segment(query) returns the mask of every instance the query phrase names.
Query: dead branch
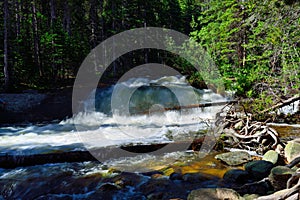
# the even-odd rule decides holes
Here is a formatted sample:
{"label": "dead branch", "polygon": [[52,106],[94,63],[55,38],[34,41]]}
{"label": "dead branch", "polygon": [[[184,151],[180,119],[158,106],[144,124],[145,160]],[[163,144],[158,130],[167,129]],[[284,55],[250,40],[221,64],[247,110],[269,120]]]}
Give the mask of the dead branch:
{"label": "dead branch", "polygon": [[300,95],[295,95],[295,96],[290,98],[287,100],[281,102],[275,105],[260,112],[258,113],[260,114],[264,114],[277,109],[285,106],[289,105],[294,102],[300,100]]}

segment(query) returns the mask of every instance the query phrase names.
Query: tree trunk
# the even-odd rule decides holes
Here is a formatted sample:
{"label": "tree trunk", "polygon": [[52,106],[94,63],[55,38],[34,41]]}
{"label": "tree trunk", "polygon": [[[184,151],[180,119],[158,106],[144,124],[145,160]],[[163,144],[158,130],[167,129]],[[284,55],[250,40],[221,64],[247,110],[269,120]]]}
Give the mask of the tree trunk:
{"label": "tree trunk", "polygon": [[67,1],[65,1],[64,6],[64,18],[63,25],[64,29],[68,34],[70,37],[71,33],[71,20],[70,11],[69,2]]}
{"label": "tree trunk", "polygon": [[96,36],[97,28],[97,11],[96,4],[95,0],[90,0],[90,12],[89,16],[90,20],[91,32],[90,41],[92,49],[96,47],[97,43],[97,34]]}
{"label": "tree trunk", "polygon": [[40,56],[40,49],[38,29],[37,13],[36,10],[35,1],[32,1],[32,24],[34,35],[34,61],[36,66],[38,67],[39,71],[39,76],[42,77],[43,75],[43,70],[41,65]]}
{"label": "tree trunk", "polygon": [[19,38],[20,34],[20,28],[21,20],[20,16],[21,6],[19,0],[15,0],[15,10],[16,14],[15,12],[16,26],[16,35],[17,39]]}
{"label": "tree trunk", "polygon": [[[180,141],[172,143],[146,144],[130,145],[120,146],[122,147],[115,146],[101,147],[92,151],[92,155],[89,151],[78,151],[64,152],[60,152],[45,154],[21,155],[10,155],[8,154],[0,155],[0,167],[8,169],[27,166],[38,165],[53,163],[75,162],[94,161],[98,161],[93,155],[97,155],[99,159],[101,156],[101,161],[105,161],[111,159],[116,159],[124,157],[130,157],[135,156],[139,153],[147,153],[147,155],[161,155],[165,153],[173,152],[179,149],[194,150],[199,146],[207,139],[213,140],[216,138],[211,138],[207,137],[202,137],[193,141]],[[163,148],[164,148],[164,151],[157,151]]]}
{"label": "tree trunk", "polygon": [[4,86],[4,90],[7,91],[9,87],[10,83],[10,78],[8,68],[8,25],[7,20],[8,22],[8,11],[9,13],[8,6],[8,0],[4,0],[4,79],[5,81]]}
{"label": "tree trunk", "polygon": [[[55,57],[56,52],[55,41],[53,36],[52,38],[51,44],[52,46],[52,74],[54,82],[56,82],[57,78],[57,73],[58,75],[57,69]],[[50,3],[50,10],[51,16],[50,20],[51,32],[53,35],[55,32],[56,15],[55,0],[51,0]]]}

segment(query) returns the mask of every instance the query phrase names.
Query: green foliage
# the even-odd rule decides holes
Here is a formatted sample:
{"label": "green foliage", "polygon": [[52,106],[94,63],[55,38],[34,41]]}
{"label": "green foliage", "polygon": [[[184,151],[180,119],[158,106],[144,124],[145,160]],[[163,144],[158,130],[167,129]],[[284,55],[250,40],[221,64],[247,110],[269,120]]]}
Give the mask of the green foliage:
{"label": "green foliage", "polygon": [[[276,0],[255,1],[223,0],[206,1],[186,0],[160,0],[156,1],[128,0],[105,1],[95,0],[84,1],[78,0],[68,1],[54,0],[55,16],[51,16],[51,9],[48,1],[19,1],[9,1],[9,58],[10,73],[16,87],[26,87],[45,88],[55,86],[57,82],[75,77],[78,68],[90,50],[102,41],[115,34],[132,28],[150,26],[170,28],[188,34],[195,40],[201,44],[201,48],[196,46],[192,49],[188,46],[181,47],[180,51],[186,55],[203,55],[205,50],[210,56],[223,76],[222,80],[213,79],[204,84],[204,80],[211,76],[208,68],[212,62],[207,59],[201,74],[193,67],[196,63],[190,63],[186,60],[172,54],[160,53],[161,58],[153,61],[162,60],[186,76],[192,84],[201,87],[211,84],[215,85],[224,82],[227,89],[235,90],[237,95],[258,99],[263,103],[257,105],[257,111],[271,104],[269,98],[271,91],[278,96],[290,96],[299,91],[300,85],[300,19],[300,2],[289,0],[284,1]],[[116,63],[122,67],[122,71],[142,63],[144,59],[144,52],[133,53],[127,58],[120,58]],[[262,95],[257,86],[262,83],[271,88],[268,93]],[[114,79],[122,73],[116,73],[112,67],[108,78]],[[0,49],[1,67],[3,64],[3,42]],[[1,10],[1,19],[3,22],[3,4],[0,4]],[[3,71],[0,71],[0,82],[3,83]],[[36,16],[37,30],[34,25],[34,16]],[[148,58],[156,56],[151,51]],[[274,102],[278,101],[277,97],[270,98]],[[36,13],[32,12],[35,4]],[[3,41],[3,35],[1,31],[0,37]],[[3,31],[3,23],[0,27]]]}
{"label": "green foliage", "polygon": [[[193,20],[191,36],[197,40],[207,51],[213,58],[224,78],[225,86],[229,89],[235,90],[237,95],[241,95],[246,97],[255,98],[255,110],[259,111],[279,101],[279,96],[284,96],[289,97],[298,92],[300,87],[300,81],[299,77],[300,71],[300,61],[299,57],[300,47],[299,43],[300,39],[300,28],[299,24],[300,7],[299,2],[294,1],[291,5],[281,1],[277,0],[257,1],[217,0],[215,1],[207,1],[201,4],[202,9],[195,21]],[[263,93],[256,87],[262,83],[267,87]]]}

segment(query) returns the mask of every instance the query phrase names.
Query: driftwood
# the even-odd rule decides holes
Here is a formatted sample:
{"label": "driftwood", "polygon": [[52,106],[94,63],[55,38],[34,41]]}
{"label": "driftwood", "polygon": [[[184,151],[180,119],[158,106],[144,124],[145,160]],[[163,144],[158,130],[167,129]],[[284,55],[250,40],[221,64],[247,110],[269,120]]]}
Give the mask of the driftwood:
{"label": "driftwood", "polygon": [[291,168],[292,168],[299,163],[300,163],[300,157],[296,157],[295,159],[291,161],[288,165],[285,166]]}
{"label": "driftwood", "polygon": [[252,120],[252,115],[248,113],[240,114],[238,115],[233,106],[222,115],[226,117],[224,117],[218,122],[217,126],[223,125],[224,129],[223,130],[224,141],[225,145],[232,147],[250,150],[255,151],[260,154],[261,154],[270,149],[276,149],[277,145],[281,143],[279,139],[279,135],[276,130],[270,127],[264,122],[260,122]]}
{"label": "driftwood", "polygon": [[147,155],[163,155],[164,153],[168,153],[180,150],[196,150],[202,144],[204,140],[211,139],[207,136],[197,139],[193,141],[183,141],[171,143],[151,144],[134,145],[120,146],[113,146],[100,148],[89,151],[80,151],[62,152],[43,154],[19,155],[0,154],[0,168],[12,168],[53,163],[75,162],[94,161],[99,161],[95,158],[98,158],[100,162],[105,161],[112,159],[116,159],[124,157],[132,157],[142,153],[147,153]]}
{"label": "driftwood", "polygon": [[260,112],[258,113],[260,114],[264,114],[277,109],[285,106],[289,105],[294,102],[300,100],[300,95],[295,95],[295,96],[286,100],[275,105]]}

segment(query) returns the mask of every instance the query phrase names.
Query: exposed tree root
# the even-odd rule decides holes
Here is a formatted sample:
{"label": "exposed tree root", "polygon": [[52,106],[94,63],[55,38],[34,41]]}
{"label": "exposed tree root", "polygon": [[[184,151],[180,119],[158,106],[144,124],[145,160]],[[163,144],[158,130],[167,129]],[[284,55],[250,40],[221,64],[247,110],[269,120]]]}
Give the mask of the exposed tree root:
{"label": "exposed tree root", "polygon": [[261,154],[270,149],[276,149],[277,145],[281,143],[279,137],[279,135],[276,130],[270,127],[266,123],[268,122],[260,122],[252,120],[252,115],[246,112],[243,114],[235,112],[234,108],[232,105],[226,113],[219,114],[219,116],[223,116],[221,120],[217,121],[217,125],[220,126],[222,125],[224,127],[223,132],[223,138],[225,138],[225,145],[232,147],[244,149],[254,151]]}

